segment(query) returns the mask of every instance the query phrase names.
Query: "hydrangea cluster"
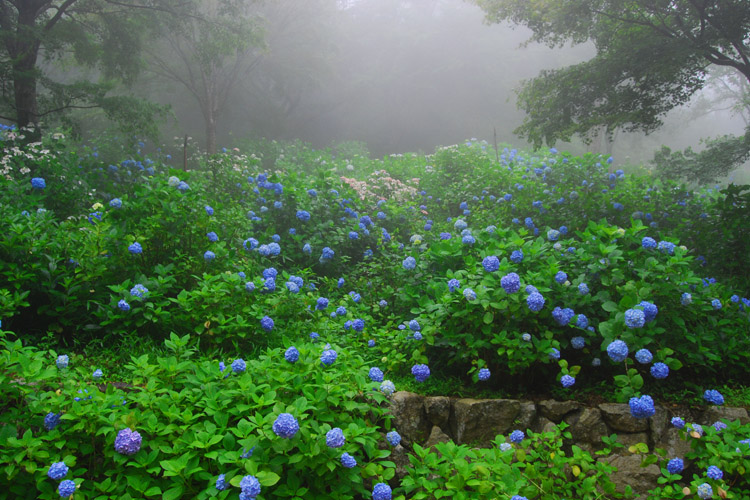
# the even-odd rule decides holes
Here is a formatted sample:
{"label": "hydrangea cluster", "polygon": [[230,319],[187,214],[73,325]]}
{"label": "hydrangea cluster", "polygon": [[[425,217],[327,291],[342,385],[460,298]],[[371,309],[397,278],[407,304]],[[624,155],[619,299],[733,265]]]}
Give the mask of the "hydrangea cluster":
{"label": "hydrangea cluster", "polygon": [[509,273],[501,278],[501,285],[507,294],[512,294],[518,292],[520,289],[520,276],[516,273]]}
{"label": "hydrangea cluster", "polygon": [[636,418],[647,418],[653,416],[655,413],[654,403],[652,398],[648,395],[644,395],[639,398],[635,397],[630,398],[629,403],[631,415]]}
{"label": "hydrangea cluster", "polygon": [[448,287],[450,292],[454,292],[458,289],[460,288],[460,281],[454,278],[448,281]]}
{"label": "hydrangea cluster", "polygon": [[483,259],[482,264],[483,268],[488,272],[494,272],[498,270],[500,265],[500,261],[499,261],[498,257],[493,255],[494,256],[488,256]]}
{"label": "hydrangea cluster", "polygon": [[257,477],[250,475],[245,475],[240,482],[241,493],[240,496],[240,500],[253,499],[259,495],[261,491],[261,486],[259,481]]}
{"label": "hydrangea cluster", "polygon": [[707,468],[707,470],[706,474],[708,478],[716,480],[719,480],[723,478],[723,472],[719,467],[712,465]]}
{"label": "hydrangea cluster", "polygon": [[226,490],[229,486],[226,482],[225,479],[225,474],[220,474],[217,479],[215,484],[215,488],[220,491]]}
{"label": "hydrangea cluster", "polygon": [[525,437],[525,435],[523,431],[519,430],[515,430],[510,433],[509,440],[513,443],[518,443],[522,442]]}
{"label": "hydrangea cluster", "polygon": [[589,288],[587,284],[585,283],[580,283],[578,286],[578,290],[581,295],[587,295],[589,292]]}
{"label": "hydrangea cluster", "polygon": [[61,497],[65,498],[69,497],[75,493],[76,487],[75,482],[71,480],[64,480],[59,484],[58,489],[58,493]]}
{"label": "hydrangea cluster", "polygon": [[465,298],[465,299],[471,301],[476,299],[477,297],[475,292],[470,288],[466,288],[463,290],[463,294]]}
{"label": "hydrangea cluster", "polygon": [[326,445],[331,448],[338,448],[344,445],[345,439],[342,429],[337,427],[334,427],[326,433]]}
{"label": "hydrangea cluster", "polygon": [[231,363],[231,367],[233,372],[238,374],[243,373],[246,369],[246,363],[243,359],[239,358],[237,359],[236,359]]}
{"label": "hydrangea cluster", "polygon": [[292,346],[285,351],[285,355],[284,356],[286,361],[290,363],[294,363],[298,361],[299,357],[299,352],[296,347]]}
{"label": "hydrangea cluster", "polygon": [[120,430],[115,440],[114,447],[117,452],[126,455],[133,455],[139,451],[142,443],[142,437],[137,431],[133,431],[129,428]]}
{"label": "hydrangea cluster", "polygon": [[392,500],[392,491],[389,485],[385,483],[378,483],[373,487],[372,496],[373,500]]}
{"label": "hydrangea cluster", "polygon": [[715,405],[723,405],[724,401],[724,397],[719,391],[715,390],[706,390],[703,396],[706,401]]}
{"label": "hydrangea cluster", "polygon": [[572,309],[568,308],[562,309],[557,307],[553,310],[552,315],[553,317],[560,326],[564,326],[568,325],[571,320],[575,315],[575,313]]}
{"label": "hydrangea cluster", "polygon": [[273,328],[274,327],[274,323],[273,319],[268,316],[264,316],[261,320],[260,323],[262,328],[266,331],[270,332]]}
{"label": "hydrangea cluster", "polygon": [[478,379],[481,381],[485,381],[489,379],[491,375],[491,374],[490,370],[486,368],[483,368],[479,370],[478,375]]}
{"label": "hydrangea cluster", "polygon": [[522,251],[520,250],[516,250],[511,253],[510,261],[514,263],[519,263],[523,261],[524,255]]}
{"label": "hydrangea cluster", "polygon": [[667,464],[667,469],[670,474],[679,474],[684,468],[684,461],[680,458],[674,458],[669,460]]}
{"label": "hydrangea cluster", "polygon": [[135,242],[128,246],[129,253],[133,254],[141,254],[143,250],[141,245],[139,242]]}
{"label": "hydrangea cluster", "polygon": [[44,421],[44,426],[46,430],[50,431],[54,429],[60,422],[60,418],[61,414],[58,414],[51,412],[45,416]]}
{"label": "hydrangea cluster", "polygon": [[424,364],[419,364],[412,367],[411,371],[414,376],[416,381],[421,383],[425,381],[430,375],[430,370],[428,366]]}
{"label": "hydrangea cluster", "polygon": [[416,261],[414,257],[410,256],[408,256],[403,260],[402,265],[404,269],[409,270],[413,270],[416,266]]}
{"label": "hydrangea cluster", "polygon": [[527,305],[529,309],[533,312],[537,312],[541,310],[544,306],[545,300],[541,293],[535,291],[527,296]]}
{"label": "hydrangea cluster", "polygon": [[59,355],[56,361],[56,365],[58,369],[64,369],[68,367],[69,363],[69,356],[67,355]]}
{"label": "hydrangea cluster", "polygon": [[352,468],[356,467],[357,463],[356,459],[350,455],[351,454],[344,452],[346,453],[343,453],[340,460],[341,460],[342,465],[346,468]]}
{"label": "hydrangea cluster", "polygon": [[337,356],[337,352],[332,349],[327,349],[320,355],[321,364],[325,366],[330,366],[336,360]]}
{"label": "hydrangea cluster", "polygon": [[50,467],[47,473],[48,477],[54,480],[59,480],[63,478],[67,474],[69,470],[68,466],[63,462],[54,462]]}
{"label": "hydrangea cluster", "polygon": [[631,328],[639,328],[643,327],[646,321],[646,317],[644,311],[640,309],[628,309],[625,313],[625,325]]}
{"label": "hydrangea cluster", "polygon": [[380,390],[384,395],[389,396],[395,392],[395,386],[392,381],[388,380],[386,380],[382,382],[380,386]]}
{"label": "hydrangea cluster", "polygon": [[651,367],[650,372],[653,377],[657,379],[665,379],[669,374],[669,369],[666,364],[661,362],[657,362]]}
{"label": "hydrangea cluster", "polygon": [[400,434],[396,431],[395,430],[388,432],[386,435],[386,439],[389,444],[394,447],[399,445],[401,441],[401,437]]}
{"label": "hydrangea cluster", "polygon": [[707,483],[703,483],[697,487],[697,492],[698,497],[704,500],[710,499],[713,495],[713,491],[711,486]]}
{"label": "hydrangea cluster", "polygon": [[608,355],[612,361],[616,362],[620,362],[624,361],[627,357],[629,352],[627,344],[621,340],[615,340],[607,346],[607,351]]}
{"label": "hydrangea cluster", "polygon": [[572,376],[567,374],[562,376],[560,381],[562,386],[565,388],[569,388],[575,384],[575,378]]}
{"label": "hydrangea cluster", "polygon": [[279,437],[286,439],[291,439],[299,431],[299,424],[296,418],[291,413],[281,413],[276,419],[273,424],[272,427],[273,432]]}
{"label": "hydrangea cluster", "polygon": [[648,364],[652,362],[653,358],[652,353],[647,349],[644,348],[637,351],[635,355],[635,360],[642,364]]}
{"label": "hydrangea cluster", "polygon": [[555,276],[554,278],[557,283],[562,284],[566,282],[568,278],[568,274],[562,271],[558,271]]}
{"label": "hydrangea cluster", "polygon": [[571,346],[575,349],[583,349],[585,346],[585,341],[584,337],[580,336],[576,336],[571,339]]}
{"label": "hydrangea cluster", "polygon": [[371,367],[368,373],[369,378],[374,382],[382,382],[384,379],[384,374],[382,370],[380,368],[376,367]]}

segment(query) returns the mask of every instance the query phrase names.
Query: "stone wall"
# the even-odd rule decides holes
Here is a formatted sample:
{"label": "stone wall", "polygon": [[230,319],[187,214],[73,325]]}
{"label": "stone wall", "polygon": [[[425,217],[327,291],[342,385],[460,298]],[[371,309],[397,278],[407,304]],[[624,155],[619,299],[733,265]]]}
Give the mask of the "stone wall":
{"label": "stone wall", "polygon": [[575,401],[544,400],[539,402],[507,399],[485,399],[430,397],[402,391],[392,395],[390,410],[394,418],[393,427],[402,435],[402,444],[408,448],[414,443],[429,446],[442,441],[452,440],[458,444],[486,446],[499,434],[507,435],[515,429],[543,432],[553,425],[566,422],[573,437],[572,442],[591,453],[603,448],[602,437],[617,434],[618,441],[625,445],[620,454],[604,458],[619,469],[614,481],[622,487],[629,484],[639,493],[655,487],[660,471],[656,464],[644,468],[640,467],[643,456],[628,452],[627,447],[643,441],[652,450],[656,447],[666,449],[669,457],[683,457],[690,448],[689,442],[681,440],[677,430],[670,423],[672,416],[679,416],[687,422],[710,425],[721,419],[738,420],[744,424],[750,422],[750,416],[745,408],[715,407],[697,408],[656,406],[656,415],[647,419],[636,419],[630,415],[629,404],[603,403],[593,406],[587,406]]}

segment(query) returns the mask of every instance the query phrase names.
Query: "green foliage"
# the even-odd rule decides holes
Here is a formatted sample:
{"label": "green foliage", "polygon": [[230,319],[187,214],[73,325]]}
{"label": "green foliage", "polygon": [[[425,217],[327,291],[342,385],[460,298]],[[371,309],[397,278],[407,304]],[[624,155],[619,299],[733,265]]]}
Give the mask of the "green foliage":
{"label": "green foliage", "polygon": [[714,182],[724,177],[747,160],[750,156],[750,128],[742,137],[726,136],[707,141],[703,150],[697,153],[690,148],[680,151],[672,152],[670,148],[663,146],[661,150],[656,152],[652,161],[655,167],[656,174],[663,179],[683,180],[689,183],[704,185]]}
{"label": "green foliage", "polygon": [[651,131],[661,125],[661,119],[666,112],[686,102],[705,85],[705,70],[711,64],[730,67],[750,81],[750,65],[747,58],[748,40],[743,35],[750,19],[744,0],[736,0],[708,9],[687,0],[666,3],[582,0],[561,3],[553,0],[475,0],[486,12],[488,21],[497,23],[508,20],[529,27],[533,32],[531,40],[554,46],[591,41],[598,52],[591,60],[558,70],[543,71],[537,78],[527,81],[519,92],[518,106],[528,113],[524,123],[515,131],[536,145],[549,144],[578,135],[586,140],[603,127],[609,135],[617,129]]}
{"label": "green foliage", "polygon": [[[75,479],[80,495],[125,498],[209,498],[221,494],[213,487],[219,474],[226,474],[226,482],[236,486],[243,475],[258,476],[266,498],[350,498],[363,495],[370,479],[391,479],[395,466],[387,460],[390,452],[379,447],[390,421],[383,408],[384,395],[370,391],[363,358],[337,346],[339,357],[331,367],[323,367],[318,359],[323,346],[309,343],[299,344],[300,360],[292,365],[284,360],[283,349],[270,350],[248,363],[246,371],[234,374],[229,366],[220,373],[218,361],[196,358],[192,338],[172,334],[165,344],[169,352],[167,356],[134,355],[125,367],[131,384],[119,384],[107,377],[92,382],[93,368],[79,364],[85,360],[75,356],[66,370],[54,367],[55,352],[37,351],[4,333],[0,353],[4,368],[0,376],[0,430],[0,469],[11,495],[18,498],[58,499],[56,485],[45,476],[50,464],[63,460],[70,468],[68,479]],[[118,432],[126,427],[141,433],[141,449],[131,457],[115,452],[114,441]],[[292,413],[301,428],[291,440],[277,437],[271,427],[280,413]],[[327,448],[325,433],[333,427],[342,428],[347,442],[340,449]],[[49,431],[42,426],[46,413],[60,414],[60,425]],[[339,460],[344,451],[355,457],[359,465],[351,470],[343,467]]]}
{"label": "green foliage", "polygon": [[401,483],[408,497],[416,499],[449,497],[462,499],[477,498],[509,498],[514,495],[537,499],[556,499],[566,497],[586,499],[624,497],[615,491],[615,484],[607,477],[615,468],[598,461],[587,452],[574,445],[569,455],[563,449],[563,437],[570,438],[570,433],[564,431],[565,423],[548,432],[540,433],[529,432],[528,437],[519,444],[510,445],[503,436],[497,436],[490,448],[472,448],[466,445],[457,445],[452,442],[435,444],[434,450],[414,445],[414,453],[409,456],[411,466]]}

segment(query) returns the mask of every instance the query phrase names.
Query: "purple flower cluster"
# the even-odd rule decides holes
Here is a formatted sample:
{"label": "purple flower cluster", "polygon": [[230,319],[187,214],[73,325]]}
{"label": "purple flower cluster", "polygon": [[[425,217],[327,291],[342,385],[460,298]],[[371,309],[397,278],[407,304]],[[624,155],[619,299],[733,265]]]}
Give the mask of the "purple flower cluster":
{"label": "purple flower cluster", "polygon": [[516,273],[509,273],[501,278],[501,285],[507,294],[512,294],[518,292],[520,289],[520,276]]}
{"label": "purple flower cluster", "polygon": [[114,447],[117,452],[126,455],[133,455],[139,451],[142,443],[142,437],[137,431],[133,431],[128,428],[120,430],[115,440]]}
{"label": "purple flower cluster", "polygon": [[299,424],[296,418],[291,413],[281,413],[274,422],[272,428],[273,432],[279,437],[286,439],[291,439],[299,431]]}
{"label": "purple flower cluster", "polygon": [[430,370],[428,366],[424,364],[419,364],[412,367],[411,371],[415,378],[417,382],[424,382],[430,375]]}

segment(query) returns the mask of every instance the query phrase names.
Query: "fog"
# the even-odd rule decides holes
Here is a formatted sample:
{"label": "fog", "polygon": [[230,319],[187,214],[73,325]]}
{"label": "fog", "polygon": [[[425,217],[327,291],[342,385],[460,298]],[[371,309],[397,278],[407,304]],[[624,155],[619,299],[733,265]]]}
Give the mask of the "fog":
{"label": "fog", "polygon": [[[363,141],[374,156],[411,151],[432,153],[436,146],[452,144],[474,137],[491,141],[496,128],[499,142],[529,147],[511,132],[523,122],[524,114],[517,108],[515,91],[522,80],[536,76],[540,70],[566,66],[592,57],[594,49],[586,45],[552,49],[535,43],[524,45],[531,33],[524,27],[485,24],[482,10],[462,0],[351,0],[345,3],[328,0],[289,0],[262,4],[254,14],[264,19],[266,47],[251,54],[253,65],[233,88],[217,123],[217,145],[230,147],[244,138],[301,139],[321,148],[342,141]],[[690,105],[670,112],[663,127],[652,135],[618,133],[611,146],[601,141],[586,145],[579,141],[555,146],[578,153],[589,151],[610,152],[621,162],[646,162],[663,143],[676,150],[689,146],[699,149],[699,138],[745,131],[743,118],[721,109],[727,103],[714,103],[712,91],[707,91]],[[172,104],[176,119],[167,129],[164,136],[188,134],[203,142],[205,138],[204,120],[194,98],[180,85],[157,79],[145,80],[155,101]]]}

